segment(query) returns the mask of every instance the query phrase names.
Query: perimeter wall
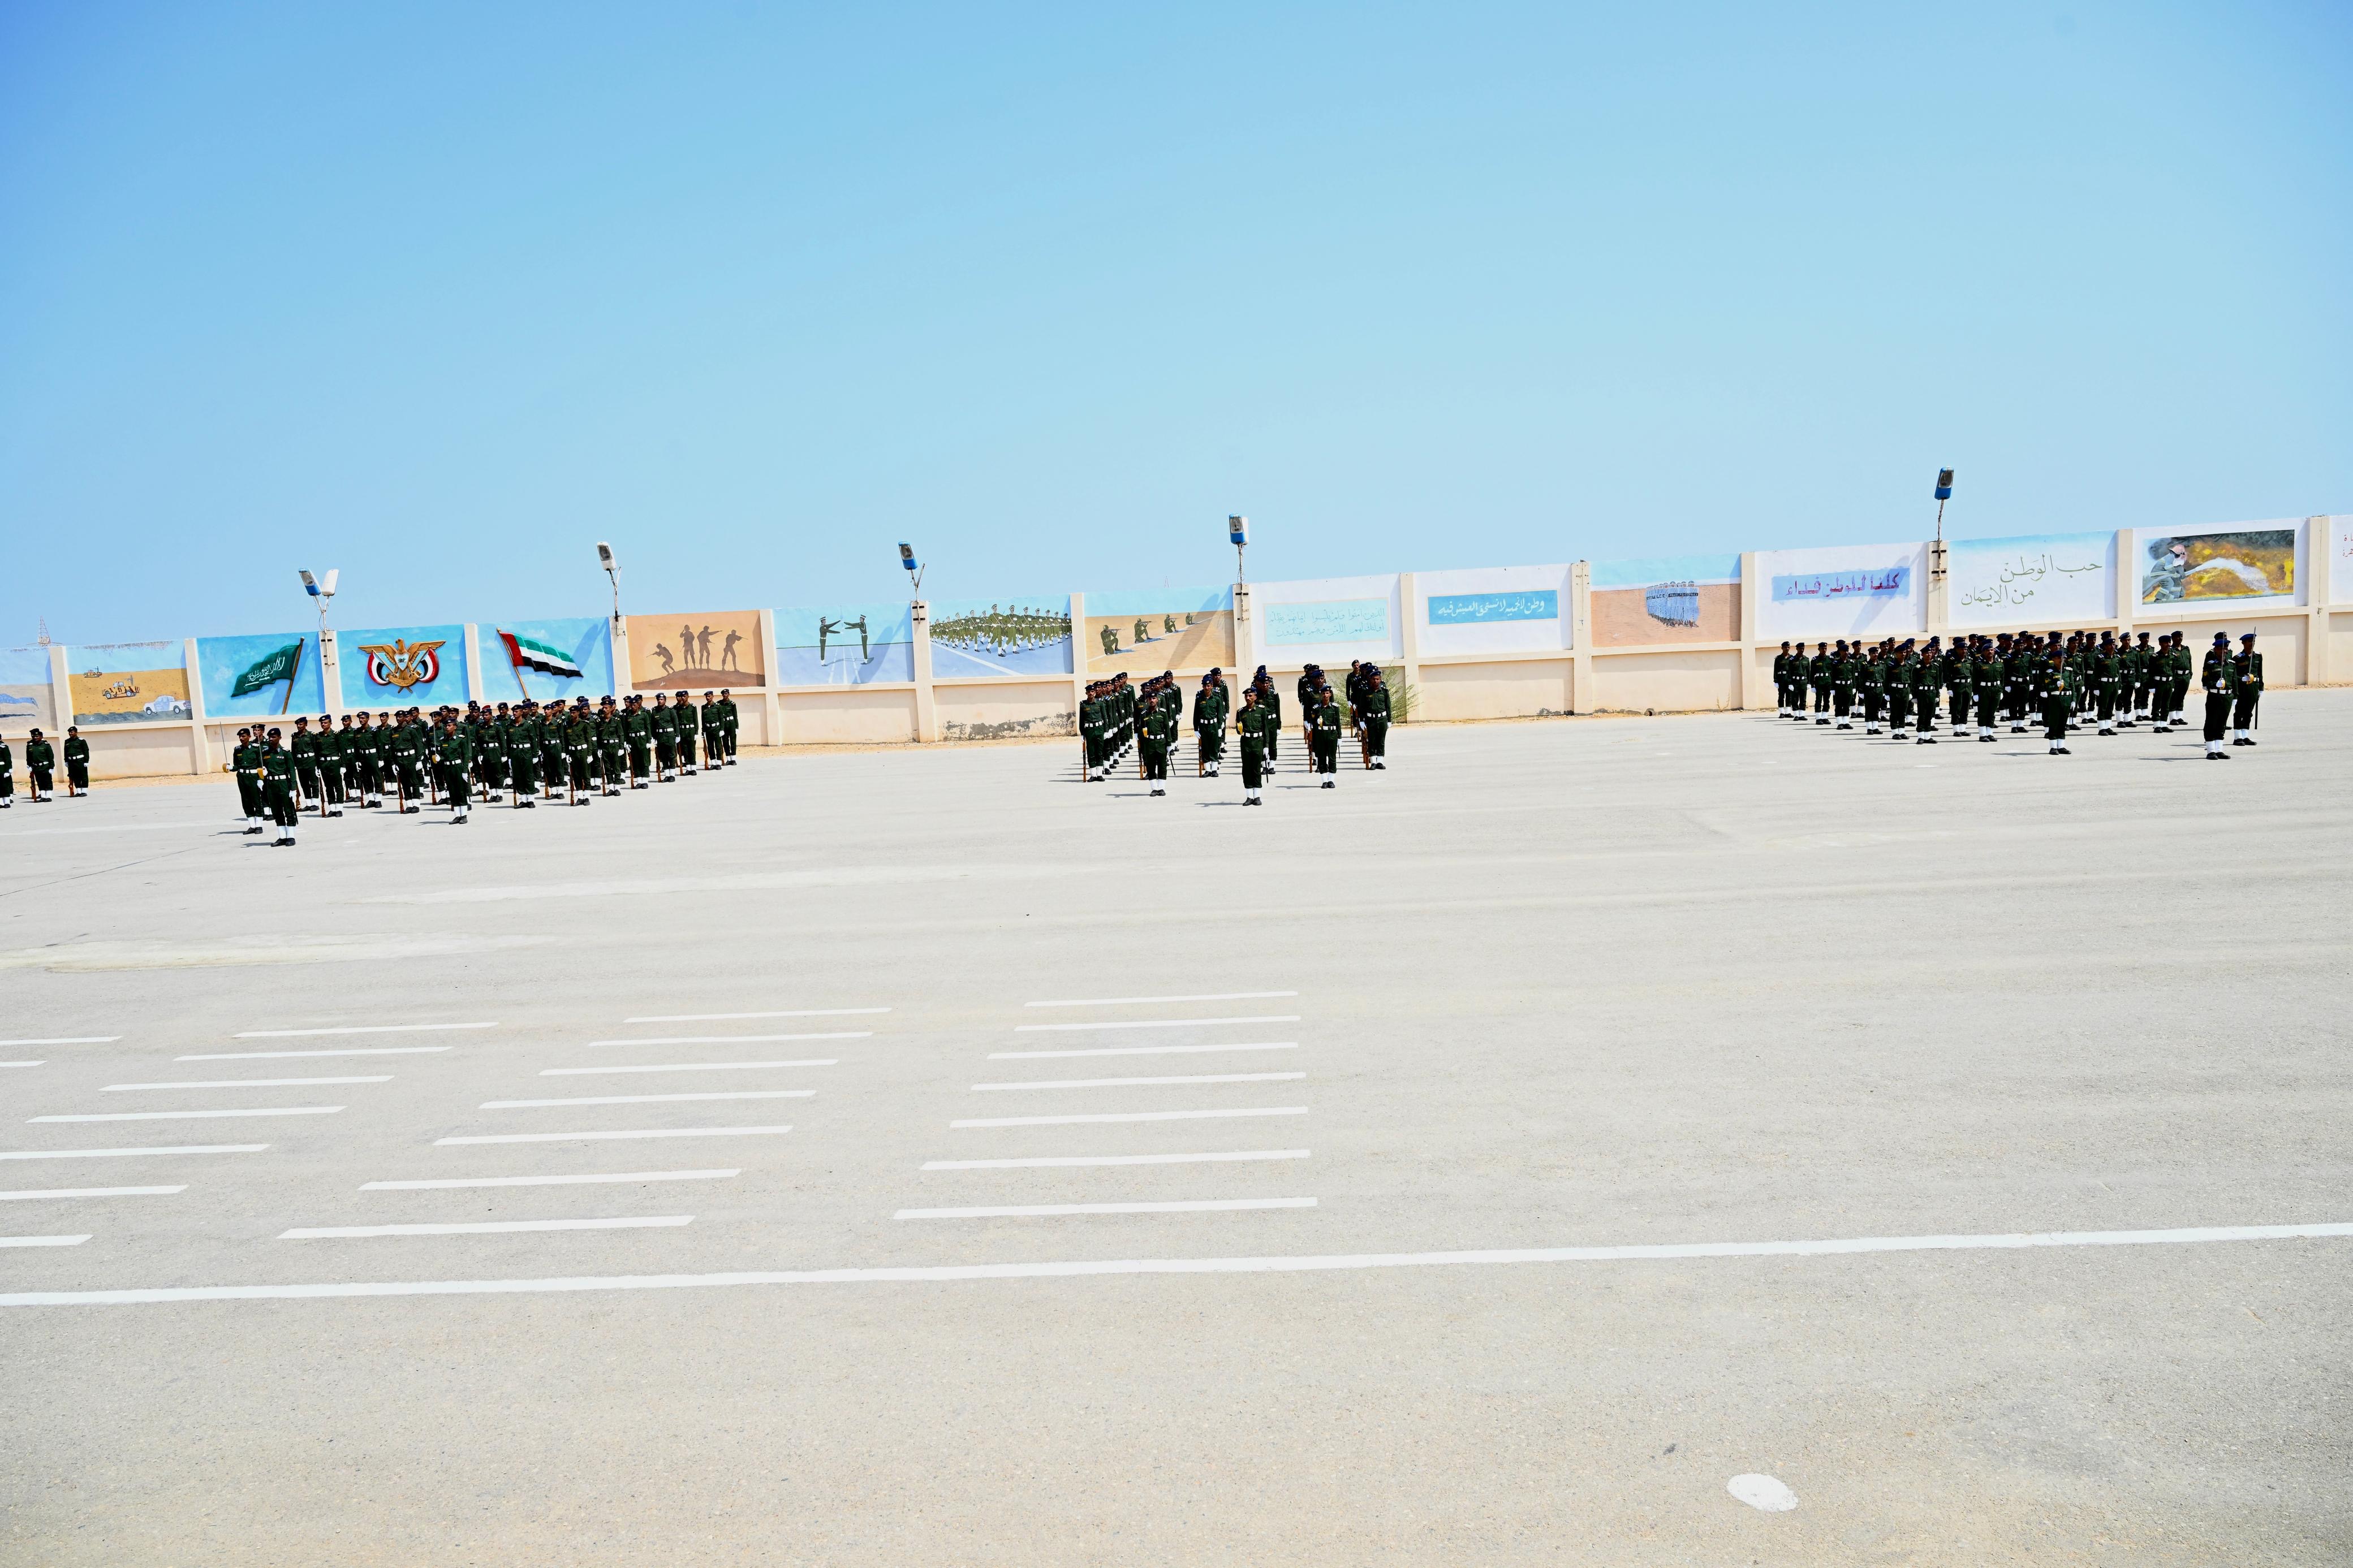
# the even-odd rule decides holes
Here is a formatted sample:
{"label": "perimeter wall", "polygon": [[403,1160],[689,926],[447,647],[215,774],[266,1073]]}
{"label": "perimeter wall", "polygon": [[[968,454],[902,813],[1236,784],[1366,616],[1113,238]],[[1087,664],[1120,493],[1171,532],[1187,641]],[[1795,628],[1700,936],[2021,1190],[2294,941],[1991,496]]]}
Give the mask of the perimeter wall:
{"label": "perimeter wall", "polygon": [[36,725],[55,738],[71,722],[90,741],[97,777],[218,772],[242,723],[291,724],[292,714],[625,694],[732,692],[746,744],[948,742],[1072,732],[1085,683],[1109,674],[1269,669],[1283,686],[1310,660],[1335,671],[1360,658],[1403,669],[1416,721],[1769,707],[1771,662],[1781,643],[2007,631],[2185,631],[2200,651],[2218,630],[2257,632],[2271,687],[2353,683],[2353,514],[2185,527],[1861,546],[1414,573],[1176,589],[509,621],[281,634],[0,650],[0,734],[19,742]]}

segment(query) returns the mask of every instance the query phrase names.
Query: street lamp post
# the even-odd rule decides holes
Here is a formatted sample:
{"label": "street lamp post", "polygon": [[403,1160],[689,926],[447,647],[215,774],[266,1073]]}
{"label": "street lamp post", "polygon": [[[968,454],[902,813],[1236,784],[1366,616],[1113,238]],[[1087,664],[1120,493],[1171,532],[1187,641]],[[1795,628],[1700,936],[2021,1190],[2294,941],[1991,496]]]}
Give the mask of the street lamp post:
{"label": "street lamp post", "polygon": [[1947,468],[1939,469],[1934,490],[1934,497],[1938,502],[1934,542],[1932,550],[1932,580],[1941,582],[1947,576],[1946,548],[1942,534],[1942,519],[1946,502],[1950,499],[1953,489],[1954,469]]}
{"label": "street lamp post", "polygon": [[1229,540],[1237,551],[1237,584],[1246,584],[1246,573],[1244,569],[1244,554],[1248,542],[1249,519],[1239,514],[1228,516],[1227,522]]}
{"label": "street lamp post", "polygon": [[339,709],[341,704],[339,664],[333,633],[328,625],[330,604],[337,590],[340,569],[329,569],[321,579],[306,569],[297,569],[308,595],[314,598],[319,617],[319,658],[323,693],[332,705]]}

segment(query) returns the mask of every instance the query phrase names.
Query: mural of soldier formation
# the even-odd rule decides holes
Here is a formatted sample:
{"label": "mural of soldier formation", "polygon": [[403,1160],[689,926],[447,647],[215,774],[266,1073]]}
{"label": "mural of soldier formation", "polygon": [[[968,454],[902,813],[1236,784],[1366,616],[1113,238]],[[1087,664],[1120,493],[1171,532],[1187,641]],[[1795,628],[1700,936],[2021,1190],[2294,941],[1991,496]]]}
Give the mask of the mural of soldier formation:
{"label": "mural of soldier formation", "polygon": [[1841,731],[1861,730],[1921,744],[1936,744],[1940,707],[1955,739],[1993,743],[2002,722],[2016,735],[2042,729],[2051,755],[2069,755],[2068,736],[2088,729],[2100,737],[2146,723],[2158,734],[2186,726],[2185,707],[2193,680],[2202,693],[2206,760],[2229,760],[2225,735],[2232,747],[2253,747],[2264,668],[2254,633],[2242,634],[2236,652],[2221,631],[2195,668],[2183,631],[2153,637],[2147,632],[2120,638],[2112,631],[1956,637],[1948,647],[1936,637],[1866,646],[1857,642],[1783,643],[1772,667],[1781,717]]}
{"label": "mural of soldier formation", "polygon": [[[1171,760],[1187,718],[1187,699],[1172,670],[1135,684],[1124,673],[1089,684],[1078,715],[1085,780],[1103,783],[1132,752],[1150,797],[1166,797]],[[1196,777],[1220,777],[1229,725],[1238,742],[1244,805],[1262,805],[1265,779],[1277,770],[1283,725],[1281,699],[1265,667],[1260,666],[1237,702],[1219,668],[1208,671],[1191,698],[1189,721],[1196,748]],[[1307,771],[1325,789],[1336,788],[1342,731],[1351,733],[1364,771],[1384,771],[1392,708],[1386,679],[1377,664],[1355,662],[1344,681],[1345,712],[1320,666],[1307,664],[1297,684],[1300,733]]]}
{"label": "mural of soldier formation", "polygon": [[521,811],[554,802],[576,805],[736,764],[737,710],[728,690],[714,690],[696,704],[688,694],[604,699],[594,708],[584,696],[571,702],[468,703],[468,708],[346,713],[338,724],[331,715],[296,717],[290,731],[276,726],[240,728],[231,760],[246,833],[259,836],[274,824],[277,846],[293,846],[303,813],[340,819],[349,804],[370,809],[387,805],[403,816],[446,806],[451,826],[468,824],[475,796]]}

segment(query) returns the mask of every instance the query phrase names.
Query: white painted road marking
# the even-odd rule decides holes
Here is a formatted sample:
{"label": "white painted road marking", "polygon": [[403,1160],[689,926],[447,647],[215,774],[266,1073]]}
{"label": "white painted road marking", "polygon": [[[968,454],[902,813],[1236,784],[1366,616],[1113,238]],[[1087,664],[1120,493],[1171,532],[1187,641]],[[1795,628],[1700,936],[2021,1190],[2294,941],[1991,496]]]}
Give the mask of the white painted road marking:
{"label": "white painted road marking", "polygon": [[269,1116],[315,1115],[337,1113],[346,1109],[341,1105],[275,1108],[54,1115],[26,1119],[32,1123],[81,1123],[164,1120],[221,1119]]}
{"label": "white painted road marking", "polygon": [[105,1086],[103,1091],[172,1090],[363,1084],[392,1081],[390,1075],[222,1080],[207,1080],[115,1084]]}
{"label": "white painted road marking", "polygon": [[107,1197],[111,1196],[174,1194],[187,1190],[185,1184],[174,1185],[19,1190],[16,1191],[0,1191],[0,1201]]}
{"label": "white painted road marking", "polygon": [[1096,999],[1032,1001],[1024,1005],[1029,1007],[1065,1007],[1117,1005],[1294,997],[1299,994],[1294,990]]}
{"label": "white painted road marking", "polygon": [[839,1032],[760,1035],[673,1037],[598,1040],[588,1042],[590,1048],[696,1044],[765,1043],[816,1040],[871,1038],[871,1031]]}
{"label": "white painted road marking", "polygon": [[1300,1016],[1258,1016],[1193,1019],[1100,1022],[1015,1026],[1015,1032],[1060,1032],[1172,1027],[1197,1027],[1253,1024],[1299,1022]]}
{"label": "white painted road marking", "polygon": [[569,1076],[658,1073],[722,1070],[781,1069],[838,1066],[839,1058],[811,1058],[782,1061],[634,1065],[589,1068],[544,1068],[539,1076]]}
{"label": "white painted road marking", "polygon": [[553,1185],[620,1184],[644,1182],[731,1179],[740,1174],[740,1169],[717,1169],[543,1176],[520,1176],[460,1179],[396,1180],[364,1183],[361,1191],[414,1191]]}
{"label": "white painted road marking", "polygon": [[523,1279],[179,1287],[0,1293],[0,1307],[140,1304],[215,1300],[319,1299],[732,1288],[760,1285],[885,1284],[1157,1274],[1254,1274],[1481,1265],[1669,1261],[1763,1257],[1836,1256],[1868,1253],[2161,1245],[2353,1238],[2353,1221],[2321,1224],[2103,1232],[1959,1235],[1770,1242],[1704,1243],[1413,1253],[1211,1258],[852,1268],[822,1269]]}
{"label": "white painted road marking", "polygon": [[178,1062],[367,1057],[443,1053],[454,1048],[445,1046],[375,1047],[185,1055],[173,1058]]}
{"label": "white painted road marking", "polygon": [[124,1157],[261,1152],[269,1147],[265,1144],[249,1145],[212,1145],[46,1151],[20,1151],[0,1152],[0,1160],[37,1160],[100,1157]]}
{"label": "white painted road marking", "polygon": [[1283,1150],[1166,1154],[1138,1154],[932,1161],[919,1167],[923,1171],[1082,1167],[1228,1163],[1304,1159],[1311,1157],[1308,1150]]}
{"label": "white painted road marking", "polygon": [[242,1039],[353,1036],[410,1032],[426,1032],[486,1029],[500,1026],[496,1022],[466,1022],[462,1023],[422,1023],[380,1026],[246,1031],[237,1033],[233,1037]]}
{"label": "white painted road marking", "polygon": [[1276,1050],[1298,1048],[1295,1041],[1219,1045],[1198,1045],[1082,1048],[1078,1049],[999,1052],[988,1053],[987,1060],[1043,1059]]}
{"label": "white painted road marking", "polygon": [[767,1018],[835,1016],[887,1014],[892,1009],[887,1007],[855,1007],[851,1008],[813,1009],[778,1011],[631,1016],[623,1021],[631,1024],[722,1021]]}
{"label": "white painted road marking", "polygon": [[691,1215],[530,1221],[504,1221],[445,1224],[406,1224],[362,1226],[292,1228],[281,1233],[277,1239],[307,1239],[501,1234],[512,1233],[625,1229],[681,1226],[691,1223]]}
{"label": "white painted road marking", "polygon": [[766,1135],[787,1133],[793,1129],[788,1125],[773,1126],[547,1132],[443,1137],[435,1141],[437,1146],[519,1143],[567,1141],[592,1141],[685,1137]]}
{"label": "white painted road marking", "polygon": [[91,1238],[89,1235],[43,1236],[0,1237],[0,1248],[32,1247],[51,1247],[78,1246]]}
{"label": "white painted road marking", "polygon": [[1158,1086],[1296,1080],[1308,1076],[1303,1071],[1121,1078],[1070,1080],[1036,1080],[981,1083],[971,1085],[972,1091],[1086,1089],[1113,1087]]}
{"label": "white painted road marking", "polygon": [[1014,1217],[1120,1214],[1147,1214],[1310,1208],[1317,1205],[1314,1197],[1293,1198],[1172,1201],[903,1209],[895,1212],[894,1219]]}
{"label": "white painted road marking", "polygon": [[47,1064],[40,1060],[16,1060],[15,1061],[0,1061],[0,1068],[36,1068]]}
{"label": "white painted road marking", "polygon": [[1227,1110],[1129,1112],[957,1120],[949,1124],[952,1129],[1070,1124],[1227,1119],[1250,1117],[1303,1115],[1308,1113],[1308,1107],[1291,1108],[1256,1108]]}
{"label": "white painted road marking", "polygon": [[1774,1477],[1751,1473],[1734,1477],[1727,1484],[1727,1490],[1737,1500],[1763,1511],[1777,1512],[1793,1510],[1798,1505],[1798,1499],[1788,1486]]}
{"label": "white painted road marking", "polygon": [[105,1037],[81,1037],[0,1039],[0,1047],[37,1047],[64,1045],[112,1043],[121,1039],[120,1036]]}
{"label": "white painted road marking", "polygon": [[809,1098],[817,1093],[812,1089],[769,1090],[658,1094],[628,1096],[597,1096],[483,1101],[478,1109],[492,1110],[628,1104],[762,1100],[783,1098]]}

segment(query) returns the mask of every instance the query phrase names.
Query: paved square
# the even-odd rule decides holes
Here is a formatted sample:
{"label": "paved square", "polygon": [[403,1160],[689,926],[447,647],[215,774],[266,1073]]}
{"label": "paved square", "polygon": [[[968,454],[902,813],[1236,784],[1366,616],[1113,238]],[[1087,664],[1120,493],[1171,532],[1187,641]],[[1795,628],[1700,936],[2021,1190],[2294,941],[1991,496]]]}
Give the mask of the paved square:
{"label": "paved square", "polygon": [[1077,783],[1076,742],[776,757],[590,808],[308,822],[294,850],[238,834],[227,784],[123,789],[0,816],[0,1283],[11,1437],[0,1464],[9,1561],[659,1563],[2341,1563],[2353,1550],[2346,1356],[2353,1322],[2353,1070],[2347,1068],[2353,690],[2274,693],[2257,749],[2200,766],[2195,734],[1910,747],[1749,714],[1400,729],[1390,771],[1313,789],[1292,741],[1264,809],[1241,810],[1239,780]]}

